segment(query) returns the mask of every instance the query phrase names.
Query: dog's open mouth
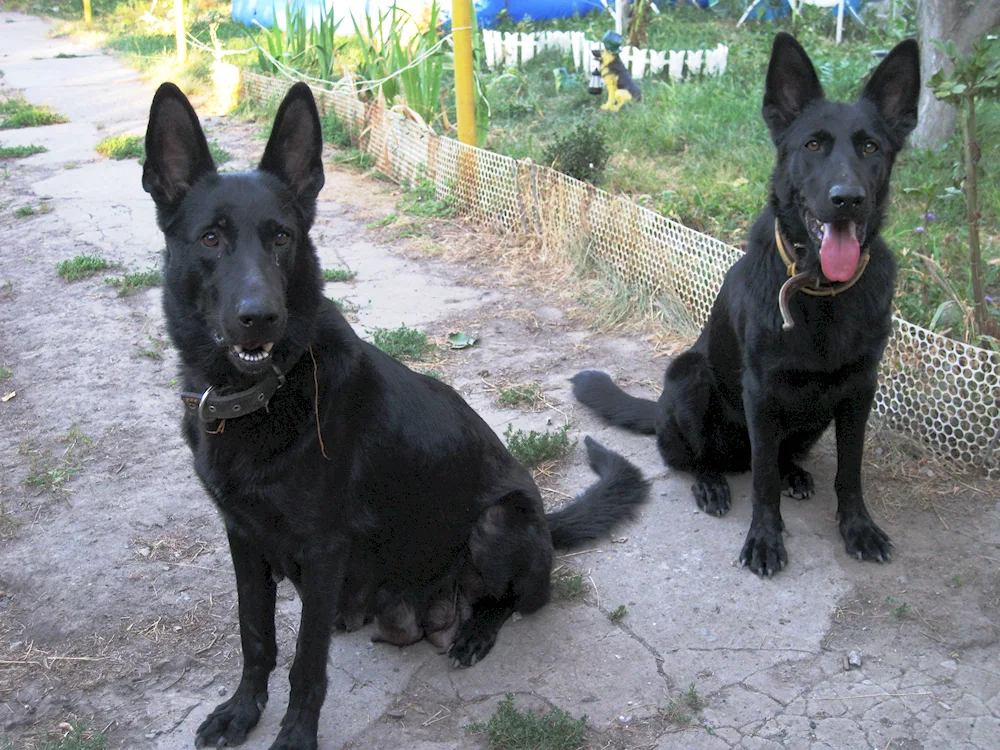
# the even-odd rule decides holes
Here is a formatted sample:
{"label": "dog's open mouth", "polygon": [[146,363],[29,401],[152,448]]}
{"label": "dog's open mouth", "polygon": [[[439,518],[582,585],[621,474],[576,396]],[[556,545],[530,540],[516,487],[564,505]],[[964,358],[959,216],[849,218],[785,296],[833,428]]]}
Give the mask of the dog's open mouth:
{"label": "dog's open mouth", "polygon": [[270,358],[270,353],[274,345],[273,341],[263,343],[252,343],[245,345],[233,344],[230,348],[230,352],[239,362],[251,365],[256,365],[264,362]]}
{"label": "dog's open mouth", "polygon": [[844,282],[853,278],[860,260],[863,229],[854,222],[847,220],[822,223],[813,215],[807,213],[806,220],[807,228],[812,238],[820,247],[820,258],[822,273],[829,281]]}

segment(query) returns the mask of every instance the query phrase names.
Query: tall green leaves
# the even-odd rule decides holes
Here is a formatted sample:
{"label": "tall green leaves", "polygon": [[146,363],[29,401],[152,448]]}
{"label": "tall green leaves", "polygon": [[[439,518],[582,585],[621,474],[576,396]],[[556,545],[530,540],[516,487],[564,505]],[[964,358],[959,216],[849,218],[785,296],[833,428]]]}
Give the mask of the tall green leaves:
{"label": "tall green leaves", "polygon": [[[333,80],[335,60],[338,49],[334,38],[340,20],[335,20],[332,6],[328,11],[322,5],[312,9],[309,17],[303,6],[293,7],[292,3],[286,1],[284,8],[275,5],[275,25],[270,29],[262,29],[261,37],[263,44],[258,50],[258,63],[262,71],[269,73],[279,73],[278,66],[274,61],[294,71],[326,81]],[[281,30],[277,21],[281,14],[285,20],[285,29]]]}
{"label": "tall green leaves", "polygon": [[389,8],[379,12],[374,20],[371,14],[365,17],[364,28],[352,17],[356,32],[361,40],[362,59],[358,67],[358,75],[367,91],[380,91],[388,104],[405,104],[430,125],[440,116],[442,87],[442,78],[446,63],[452,56],[440,42],[438,29],[440,11],[436,0],[430,6],[428,20],[413,31],[417,23],[408,12],[394,4]]}

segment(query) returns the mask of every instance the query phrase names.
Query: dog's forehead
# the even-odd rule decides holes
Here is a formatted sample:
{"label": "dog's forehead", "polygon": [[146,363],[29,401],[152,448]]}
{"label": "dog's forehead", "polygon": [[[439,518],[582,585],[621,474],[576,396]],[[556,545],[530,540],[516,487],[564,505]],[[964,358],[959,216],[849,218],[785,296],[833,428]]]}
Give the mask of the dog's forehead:
{"label": "dog's forehead", "polygon": [[855,103],[832,100],[822,100],[810,106],[793,122],[786,135],[797,139],[803,137],[807,138],[820,133],[831,135],[835,140],[842,137],[851,138],[857,133],[877,134],[878,128],[872,112],[865,106],[863,100]]}
{"label": "dog's forehead", "polygon": [[216,223],[222,218],[237,226],[258,226],[262,221],[287,222],[294,211],[292,193],[282,182],[270,174],[258,171],[221,174],[197,184],[188,197],[191,218],[196,226]]}

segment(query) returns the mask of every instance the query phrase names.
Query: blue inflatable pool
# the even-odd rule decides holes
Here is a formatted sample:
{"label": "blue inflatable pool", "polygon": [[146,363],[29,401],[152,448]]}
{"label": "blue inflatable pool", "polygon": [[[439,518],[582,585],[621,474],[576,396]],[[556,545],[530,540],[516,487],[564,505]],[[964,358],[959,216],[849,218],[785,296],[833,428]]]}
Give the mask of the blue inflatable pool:
{"label": "blue inflatable pool", "polygon": [[[543,20],[581,15],[597,10],[604,11],[606,7],[602,0],[514,0],[476,0],[474,5],[480,27],[489,27],[505,10],[511,20],[518,22],[526,19]],[[308,15],[311,11],[317,13],[333,11],[336,17],[342,19],[341,30],[351,30],[350,15],[358,19],[373,12],[391,7],[393,0],[294,0],[290,0],[293,8],[304,8]],[[273,27],[275,20],[274,8],[283,9],[289,0],[232,0],[232,18],[248,26],[258,25],[268,28]],[[409,10],[428,3],[420,0],[397,0],[397,6]],[[440,4],[443,10],[443,16],[450,18],[451,0],[443,0]]]}

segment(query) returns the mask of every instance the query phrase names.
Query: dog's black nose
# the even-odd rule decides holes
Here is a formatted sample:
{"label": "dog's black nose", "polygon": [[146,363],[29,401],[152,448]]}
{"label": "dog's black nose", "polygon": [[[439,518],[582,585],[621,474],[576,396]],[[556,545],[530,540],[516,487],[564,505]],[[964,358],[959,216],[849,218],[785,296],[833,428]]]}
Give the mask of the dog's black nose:
{"label": "dog's black nose", "polygon": [[239,305],[237,311],[237,317],[241,325],[248,329],[255,328],[264,328],[274,326],[278,321],[280,317],[279,311],[259,300],[243,300]]}
{"label": "dog's black nose", "polygon": [[859,185],[847,185],[839,184],[834,186],[830,189],[829,196],[835,208],[840,209],[848,209],[860,207],[867,195],[865,189]]}

